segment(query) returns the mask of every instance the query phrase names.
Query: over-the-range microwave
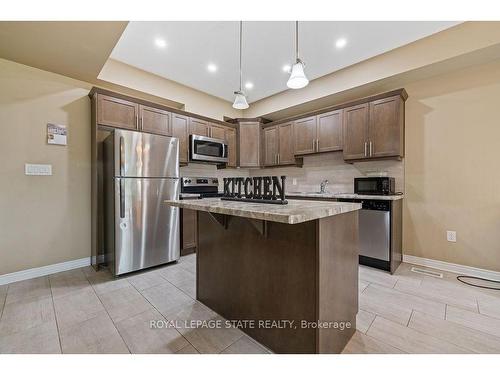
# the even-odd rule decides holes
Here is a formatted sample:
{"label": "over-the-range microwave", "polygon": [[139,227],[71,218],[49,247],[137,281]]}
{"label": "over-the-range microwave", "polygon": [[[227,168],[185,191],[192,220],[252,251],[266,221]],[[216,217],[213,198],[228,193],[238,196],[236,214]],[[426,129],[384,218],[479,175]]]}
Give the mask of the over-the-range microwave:
{"label": "over-the-range microwave", "polygon": [[228,162],[228,146],[226,141],[224,140],[213,138],[197,135],[190,135],[189,144],[189,151],[190,161],[222,164]]}

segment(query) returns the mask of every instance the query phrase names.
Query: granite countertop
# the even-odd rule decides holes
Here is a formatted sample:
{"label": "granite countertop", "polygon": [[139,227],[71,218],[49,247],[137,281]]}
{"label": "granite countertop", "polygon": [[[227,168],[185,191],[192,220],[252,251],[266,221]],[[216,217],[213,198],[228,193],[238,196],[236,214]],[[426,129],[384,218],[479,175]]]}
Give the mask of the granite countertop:
{"label": "granite countertop", "polygon": [[180,198],[189,199],[195,199],[200,198],[200,194],[192,193],[180,193],[179,196]]}
{"label": "granite countertop", "polygon": [[255,203],[232,201],[226,201],[219,198],[205,198],[196,200],[173,200],[165,201],[166,204],[177,207],[195,210],[250,218],[283,223],[290,224],[295,224],[336,215],[345,213],[361,209],[361,204],[358,203],[314,201],[296,200],[289,200],[287,205]]}
{"label": "granite countertop", "polygon": [[314,198],[335,199],[339,198],[344,199],[363,199],[386,200],[399,200],[404,198],[404,194],[392,195],[363,195],[351,193],[333,193],[325,192],[327,193],[305,192],[289,192],[285,194],[287,198],[292,198],[296,197],[298,198],[302,197],[309,198]]}

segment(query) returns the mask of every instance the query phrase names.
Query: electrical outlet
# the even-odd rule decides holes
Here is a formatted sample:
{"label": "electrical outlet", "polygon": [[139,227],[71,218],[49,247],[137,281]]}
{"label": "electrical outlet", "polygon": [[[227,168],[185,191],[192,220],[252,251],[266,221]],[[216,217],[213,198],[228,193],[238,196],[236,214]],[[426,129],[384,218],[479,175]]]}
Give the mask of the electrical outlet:
{"label": "electrical outlet", "polygon": [[456,232],[457,231],[447,231],[447,241],[451,242],[455,242],[457,241]]}
{"label": "electrical outlet", "polygon": [[292,185],[297,185],[297,179],[296,178],[292,178]]}

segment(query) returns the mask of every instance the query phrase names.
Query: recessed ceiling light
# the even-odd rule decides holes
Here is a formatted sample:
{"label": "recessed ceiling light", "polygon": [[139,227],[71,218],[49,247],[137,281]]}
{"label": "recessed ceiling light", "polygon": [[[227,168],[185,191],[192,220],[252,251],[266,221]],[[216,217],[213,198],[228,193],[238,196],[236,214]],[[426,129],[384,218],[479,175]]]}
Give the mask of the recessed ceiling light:
{"label": "recessed ceiling light", "polygon": [[154,42],[157,47],[160,48],[165,48],[167,46],[167,42],[164,39],[160,38],[156,38]]}
{"label": "recessed ceiling light", "polygon": [[255,85],[251,82],[246,82],[245,84],[245,88],[248,89],[252,89],[254,86]]}
{"label": "recessed ceiling light", "polygon": [[288,65],[284,65],[282,69],[284,71],[282,72],[289,73],[291,72],[291,66],[287,64]]}
{"label": "recessed ceiling light", "polygon": [[208,71],[213,73],[217,71],[217,66],[215,64],[211,63],[207,65],[207,69]]}
{"label": "recessed ceiling light", "polygon": [[347,42],[348,41],[344,38],[341,38],[337,39],[337,40],[335,44],[338,49],[340,49],[346,46]]}

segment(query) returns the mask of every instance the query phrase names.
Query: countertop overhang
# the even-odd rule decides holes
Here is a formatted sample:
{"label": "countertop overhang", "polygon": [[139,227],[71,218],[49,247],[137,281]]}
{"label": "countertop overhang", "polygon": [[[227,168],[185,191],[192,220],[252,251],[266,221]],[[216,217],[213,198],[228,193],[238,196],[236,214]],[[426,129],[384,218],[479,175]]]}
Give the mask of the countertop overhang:
{"label": "countertop overhang", "polygon": [[256,203],[229,201],[222,200],[219,198],[203,198],[205,199],[187,200],[167,200],[164,204],[182,208],[213,213],[229,215],[289,224],[296,224],[304,222],[333,216],[361,209],[361,204],[357,203],[318,201],[292,200],[288,200],[288,204],[284,205]]}
{"label": "countertop overhang", "polygon": [[287,192],[285,196],[292,198],[292,199],[297,198],[334,199],[357,199],[380,200],[387,200],[392,201],[399,200],[404,198],[404,194],[386,195],[369,195],[365,194],[343,193],[333,193],[327,192],[323,193],[307,192]]}

